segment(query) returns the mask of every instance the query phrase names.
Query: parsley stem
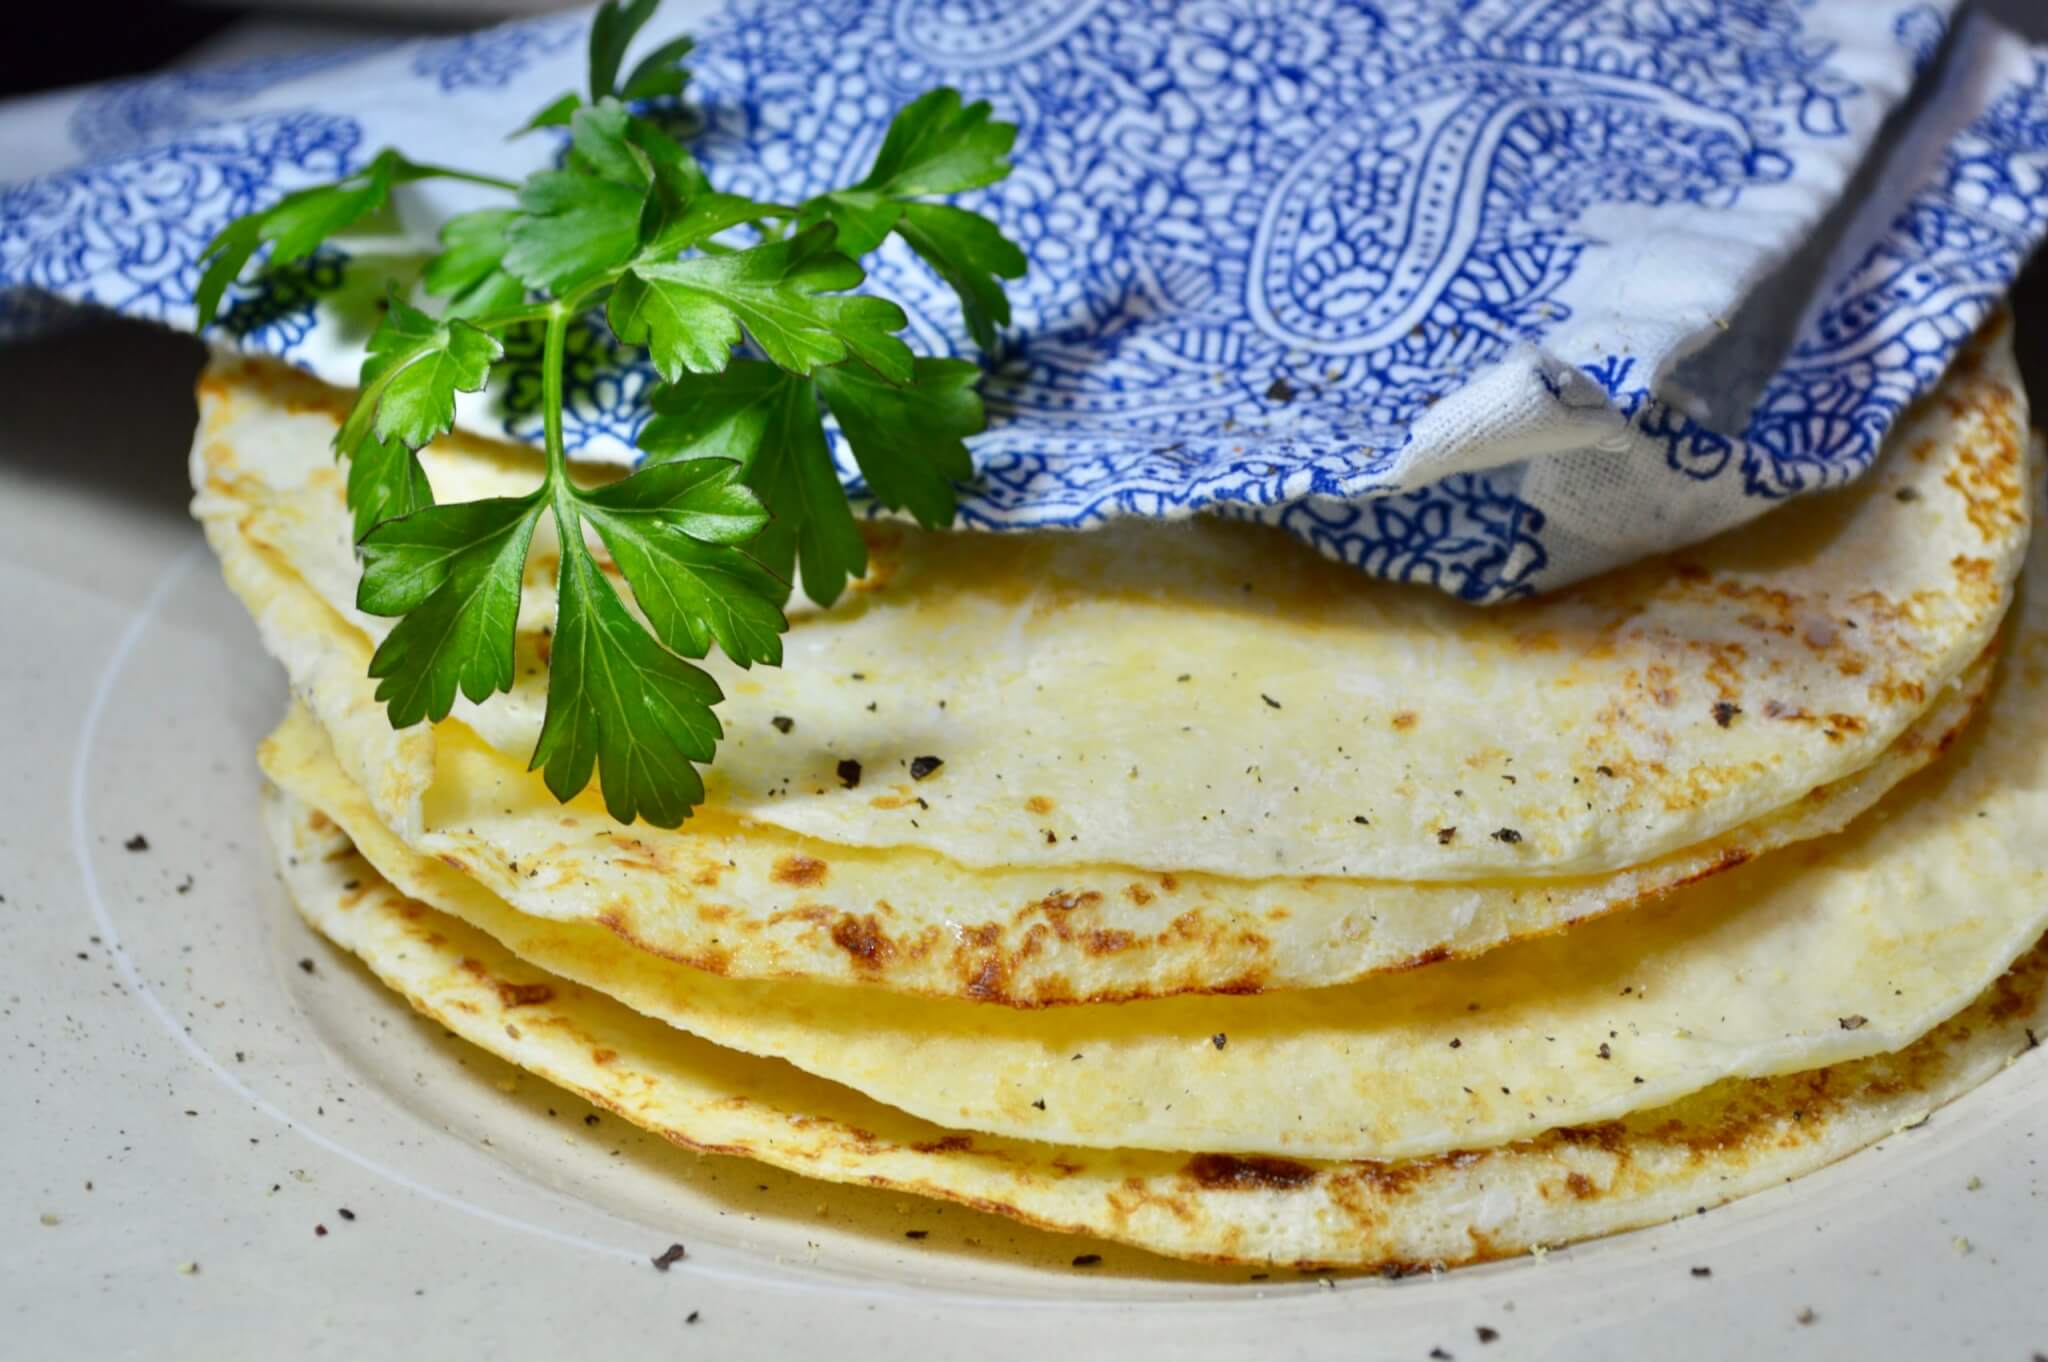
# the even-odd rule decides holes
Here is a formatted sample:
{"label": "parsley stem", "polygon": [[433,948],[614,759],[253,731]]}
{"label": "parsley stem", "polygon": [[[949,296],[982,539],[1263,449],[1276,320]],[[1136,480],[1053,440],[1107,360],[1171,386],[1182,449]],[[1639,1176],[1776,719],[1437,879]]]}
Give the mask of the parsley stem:
{"label": "parsley stem", "polygon": [[499,332],[521,324],[546,320],[553,314],[557,305],[551,301],[466,319],[473,327],[486,332]]}
{"label": "parsley stem", "polygon": [[542,353],[542,396],[545,448],[549,481],[559,490],[568,486],[562,427],[564,395],[564,372],[567,324],[572,314],[568,305],[557,301],[546,309],[547,322]]}
{"label": "parsley stem", "polygon": [[522,188],[519,183],[496,177],[441,166],[416,164],[415,169],[425,173],[421,178],[433,177],[455,180],[516,193]]}

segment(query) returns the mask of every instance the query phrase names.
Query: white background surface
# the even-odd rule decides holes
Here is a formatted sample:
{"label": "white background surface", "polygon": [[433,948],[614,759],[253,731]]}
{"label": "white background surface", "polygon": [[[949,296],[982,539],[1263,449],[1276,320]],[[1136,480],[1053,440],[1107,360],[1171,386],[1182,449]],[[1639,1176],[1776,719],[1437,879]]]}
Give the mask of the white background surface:
{"label": "white background surface", "polygon": [[[299,924],[285,903],[256,823],[253,745],[280,713],[285,691],[183,511],[196,345],[134,326],[101,324],[0,353],[0,680],[7,748],[0,820],[0,1357],[289,1358],[666,1356],[888,1358],[1192,1357],[1457,1359],[1949,1358],[2025,1362],[2048,1349],[2048,1047],[1921,1127],[1800,1184],[1667,1227],[1505,1264],[1395,1282],[1183,1269],[1126,1249],[1043,1236],[956,1208],[786,1178],[734,1160],[688,1156],[641,1135],[441,1035]],[[645,1261],[674,1240],[691,1256],[665,1275]],[[1100,1268],[1070,1267],[1077,1252],[1101,1252]]]}

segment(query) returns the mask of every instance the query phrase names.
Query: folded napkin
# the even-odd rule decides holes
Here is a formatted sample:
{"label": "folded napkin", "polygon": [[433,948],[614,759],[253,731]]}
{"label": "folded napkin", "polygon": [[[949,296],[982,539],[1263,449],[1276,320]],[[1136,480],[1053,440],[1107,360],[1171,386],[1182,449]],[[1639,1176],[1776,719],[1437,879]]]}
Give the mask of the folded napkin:
{"label": "folded napkin", "polygon": [[[695,31],[696,151],[720,186],[783,202],[860,177],[895,109],[936,83],[988,101],[1019,128],[1011,179],[970,199],[1025,248],[1032,265],[985,384],[991,414],[960,520],[987,529],[1070,527],[1208,511],[1268,522],[1376,576],[1429,583],[1482,603],[1522,595],[1691,542],[1863,471],[1901,408],[1926,389],[1998,299],[2048,225],[2048,53],[1946,4],[1821,0],[740,0],[717,9],[671,5],[655,27]],[[42,322],[56,297],[190,328],[197,253],[222,224],[295,188],[358,168],[387,143],[417,157],[517,178],[560,152],[546,134],[508,142],[503,133],[583,77],[584,14],[440,38],[148,77],[0,110],[1,178],[0,329]],[[404,191],[399,236],[319,256],[239,289],[219,338],[353,384],[368,286],[478,192],[428,183]],[[578,457],[630,463],[654,374],[591,330],[573,351],[567,439]],[[920,348],[973,355],[949,290],[893,240],[871,264],[877,288],[905,304]],[[462,413],[466,426],[537,442],[536,385],[516,366]]]}

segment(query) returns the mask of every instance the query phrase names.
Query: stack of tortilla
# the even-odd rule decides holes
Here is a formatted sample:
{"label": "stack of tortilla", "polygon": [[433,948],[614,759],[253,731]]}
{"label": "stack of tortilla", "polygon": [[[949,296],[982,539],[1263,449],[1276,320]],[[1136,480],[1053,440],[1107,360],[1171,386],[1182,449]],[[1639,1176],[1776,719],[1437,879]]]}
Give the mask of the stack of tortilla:
{"label": "stack of tortilla", "polygon": [[[1650,1223],[1787,1180],[1926,1117],[2048,1032],[2048,566],[2033,552],[2025,408],[2000,322],[1978,339],[1860,481],[1800,498],[1744,530],[1545,598],[1484,610],[1327,563],[1271,530],[1204,519],[1059,535],[936,533],[872,525],[870,575],[832,609],[796,606],[782,669],[713,667],[728,697],[708,804],[678,831],[614,824],[593,791],[563,807],[527,769],[544,702],[555,550],[538,540],[527,572],[517,688],[433,725],[393,731],[364,672],[390,622],[359,613],[343,477],[328,448],[347,396],[266,361],[219,358],[202,380],[194,504],[227,575],[292,679],[293,708],[260,751],[283,876],[305,917],[420,1009],[480,1046],[690,1147],[745,1155],[818,1178],[891,1187],[1193,1259],[1326,1266],[1452,1265]],[[423,454],[441,501],[528,490],[541,475],[534,452],[454,435]]]}

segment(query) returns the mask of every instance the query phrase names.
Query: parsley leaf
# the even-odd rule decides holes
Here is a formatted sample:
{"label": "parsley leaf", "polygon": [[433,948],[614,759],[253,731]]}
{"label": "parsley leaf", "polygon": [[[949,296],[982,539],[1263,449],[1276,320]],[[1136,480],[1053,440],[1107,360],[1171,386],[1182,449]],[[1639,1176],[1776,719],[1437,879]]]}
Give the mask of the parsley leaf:
{"label": "parsley leaf", "polygon": [[829,604],[841,594],[848,578],[866,572],[866,549],[831,458],[812,380],[784,373],[761,361],[737,360],[719,377],[684,375],[654,393],[650,400],[657,415],[642,432],[639,444],[658,459],[713,456],[741,459],[745,484],[757,493],[774,519],[749,546],[754,556],[785,581],[799,565],[805,593],[819,604]]}
{"label": "parsley leaf", "polygon": [[438,321],[394,296],[387,299],[387,313],[368,340],[357,400],[336,436],[336,448],[346,455],[354,452],[372,431],[380,439],[396,439],[416,450],[453,426],[456,393],[482,389],[491,366],[503,355],[503,345],[495,337],[463,320]]}
{"label": "parsley leaf", "polygon": [[723,460],[703,459],[655,464],[622,481],[578,498],[585,519],[595,528],[630,585],[636,601],[666,648],[689,657],[703,657],[712,641],[743,668],[757,661],[779,666],[782,656],[780,635],[788,626],[778,606],[788,587],[734,545],[757,535],[769,519],[759,500],[740,482],[740,466]]}
{"label": "parsley leaf", "polygon": [[588,785],[595,765],[608,812],[623,824],[642,818],[661,826],[676,826],[703,797],[703,784],[692,762],[710,762],[723,731],[711,709],[724,695],[709,675],[659,646],[627,611],[575,531],[563,527],[564,550],[557,578],[558,604],[545,717],[531,765],[542,770],[549,789],[565,803]]}
{"label": "parsley leaf", "polygon": [[914,203],[904,205],[895,230],[953,289],[959,299],[966,324],[977,345],[985,352],[994,348],[997,327],[1011,322],[1011,310],[1000,279],[1021,278],[1027,270],[1024,254],[992,221],[978,214],[949,205]]}
{"label": "parsley leaf", "polygon": [[685,372],[722,372],[743,331],[773,363],[800,375],[854,355],[891,377],[908,378],[913,364],[910,349],[892,333],[908,324],[897,305],[868,295],[829,296],[859,284],[866,277],[858,265],[833,249],[834,230],[829,224],[729,254],[635,264],[614,291],[607,310],[613,329],[623,343],[647,346],[658,370],[671,381]]}
{"label": "parsley leaf", "polygon": [[373,434],[363,440],[350,455],[346,487],[346,500],[353,513],[353,540],[360,541],[379,523],[408,515],[435,504],[431,488],[415,451],[400,441],[380,439]]}
{"label": "parsley leaf", "polygon": [[519,192],[520,214],[504,226],[503,267],[528,285],[562,296],[631,258],[640,243],[641,217],[652,172],[645,153],[634,147],[628,137],[630,115],[615,100],[577,110],[571,118],[572,142],[566,170],[540,172],[530,177]]}
{"label": "parsley leaf", "polygon": [[229,222],[203,249],[198,258],[205,267],[194,293],[200,330],[214,322],[227,289],[265,243],[271,245],[271,265],[283,265],[305,257],[329,239],[387,206],[393,186],[430,178],[451,178],[503,188],[513,187],[489,177],[417,163],[388,148],[379,152],[363,169],[339,181],[294,192],[272,206]]}
{"label": "parsley leaf", "polygon": [[856,364],[820,369],[814,378],[875,498],[891,509],[908,509],[921,525],[935,529],[952,523],[956,505],[953,484],[971,477],[974,469],[963,438],[979,432],[985,425],[983,407],[975,386],[979,376],[978,366],[963,360],[919,358],[910,384],[892,384]]}
{"label": "parsley leaf", "polygon": [[593,17],[590,33],[588,62],[590,96],[593,103],[618,94],[617,75],[632,40],[655,12],[659,0],[629,0],[624,5],[615,0],[606,0]]}
{"label": "parsley leaf", "polygon": [[428,264],[422,280],[426,292],[450,299],[443,317],[471,319],[515,306],[525,297],[526,285],[502,266],[507,247],[506,228],[519,217],[515,211],[499,209],[470,212],[449,219],[438,236],[443,249]]}
{"label": "parsley leaf", "polygon": [[1015,140],[1016,126],[991,120],[991,107],[985,100],[963,106],[960,94],[949,86],[933,89],[903,108],[895,117],[867,177],[853,187],[901,198],[956,193],[996,183],[1010,173],[1007,158]]}
{"label": "parsley leaf", "polygon": [[665,43],[644,57],[634,68],[618,91],[621,98],[630,101],[678,95],[685,87],[691,74],[681,61],[694,49],[694,39],[685,35]]}
{"label": "parsley leaf", "polygon": [[841,248],[856,256],[865,255],[893,229],[956,291],[973,340],[985,351],[994,347],[997,326],[1010,322],[1010,311],[1000,280],[1023,277],[1027,265],[1021,250],[983,215],[948,205],[919,202],[924,197],[962,192],[991,184],[1007,176],[1016,126],[992,120],[987,101],[963,106],[959,92],[942,86],[906,106],[893,121],[867,177],[848,189],[815,196],[802,206],[799,221],[804,225],[829,220],[839,227]]}
{"label": "parsley leaf", "polygon": [[446,717],[458,688],[474,702],[511,687],[514,677],[514,640],[526,555],[543,503],[539,490],[524,497],[491,499],[430,507],[375,527],[360,544],[365,566],[358,593],[358,607],[370,614],[404,616],[373,654],[369,669],[394,728]]}

